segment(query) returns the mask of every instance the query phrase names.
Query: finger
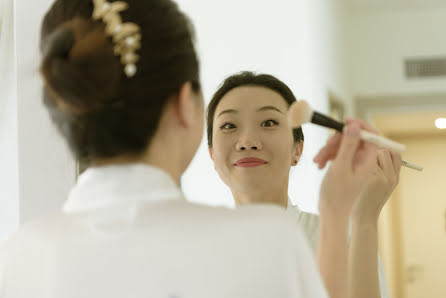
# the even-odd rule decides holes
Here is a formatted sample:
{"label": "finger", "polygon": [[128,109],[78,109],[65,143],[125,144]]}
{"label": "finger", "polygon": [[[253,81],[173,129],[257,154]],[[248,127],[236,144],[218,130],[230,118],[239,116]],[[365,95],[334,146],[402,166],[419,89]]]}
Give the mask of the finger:
{"label": "finger", "polygon": [[363,129],[372,132],[376,134],[379,134],[379,131],[364,120],[362,119],[355,119],[346,117],[345,119],[345,123],[348,124],[350,124],[354,122],[360,123],[359,124],[362,130]]}
{"label": "finger", "polygon": [[357,157],[355,160],[355,169],[356,175],[366,175],[372,171],[381,170],[381,168],[377,165],[378,161],[378,147],[372,144],[366,143],[368,142],[363,142],[363,149],[358,151]]}
{"label": "finger", "polygon": [[329,157],[331,154],[328,149],[326,145],[325,147],[320,150],[313,160],[314,162],[318,164],[318,168],[320,169],[324,168],[326,164],[329,160]]}
{"label": "finger", "polygon": [[380,167],[383,171],[385,175],[388,179],[394,179],[396,175],[395,174],[392,160],[390,154],[389,150],[385,149],[379,149],[378,152],[378,160]]}
{"label": "finger", "polygon": [[360,126],[355,121],[347,126],[340,145],[339,151],[335,160],[334,161],[338,167],[344,167],[348,166],[349,168],[353,168],[353,161],[358,147],[360,143]]}
{"label": "finger", "polygon": [[333,144],[335,141],[336,135],[333,135],[333,136],[329,138],[324,146],[319,150],[318,154],[314,157],[313,161],[316,162],[323,159],[329,152],[335,150],[335,148],[333,148]]}
{"label": "finger", "polygon": [[328,139],[326,144],[332,146],[338,146],[335,144],[339,144],[342,137],[341,133],[337,131]]}
{"label": "finger", "polygon": [[329,160],[318,163],[318,169],[324,169],[328,162],[328,161]]}
{"label": "finger", "polygon": [[402,158],[400,153],[392,151],[390,151],[390,155],[391,157],[394,170],[395,174],[399,177],[400,172],[402,164]]}
{"label": "finger", "polygon": [[381,170],[378,163],[377,150],[378,150],[377,146],[367,142],[363,141],[361,141],[359,146],[358,147],[353,164],[356,165],[361,165],[367,157],[367,155],[371,153],[369,152],[372,150],[376,151],[375,157],[375,169],[379,169]]}
{"label": "finger", "polygon": [[342,138],[340,133],[337,133],[330,138],[329,138],[326,144],[318,153],[314,158],[313,161],[317,163],[323,163],[334,158],[336,155],[338,151],[340,143]]}
{"label": "finger", "polygon": [[350,124],[351,123],[355,122],[359,123],[359,124],[361,128],[362,129],[378,134],[379,134],[379,131],[364,120],[357,118],[359,119],[346,118],[346,123]]}

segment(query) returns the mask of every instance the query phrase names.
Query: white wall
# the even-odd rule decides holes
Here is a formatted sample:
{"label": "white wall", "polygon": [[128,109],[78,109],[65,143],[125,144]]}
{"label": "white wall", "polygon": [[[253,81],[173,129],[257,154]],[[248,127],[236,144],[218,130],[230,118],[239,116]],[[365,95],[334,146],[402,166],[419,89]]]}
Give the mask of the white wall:
{"label": "white wall", "polygon": [[65,144],[50,121],[41,99],[41,83],[38,71],[40,60],[40,54],[38,50],[40,25],[44,14],[52,2],[51,0],[28,1],[24,0],[16,0],[16,37],[17,73],[18,77],[17,88],[18,116],[18,152],[20,207],[20,223],[59,209],[74,181],[75,172],[74,163]]}
{"label": "white wall", "polygon": [[11,232],[17,229],[19,221],[18,212],[19,207],[18,200],[19,196],[18,177],[18,123],[17,119],[16,82],[14,44],[14,27],[13,0],[2,0],[0,3],[0,18],[2,21],[0,32],[0,206],[0,241],[4,240]]}
{"label": "white wall", "polygon": [[442,7],[409,9],[384,9],[376,11],[352,11],[349,18],[349,55],[351,59],[349,77],[352,83],[352,92],[356,95],[379,95],[446,92],[446,78],[414,80],[405,80],[404,75],[404,58],[410,57],[441,56],[446,56],[446,41],[445,37],[446,19],[446,4]]}
{"label": "white wall", "polygon": [[[209,101],[219,84],[229,75],[242,70],[250,70],[269,73],[277,76],[290,86],[297,97],[307,99],[314,108],[324,112],[328,110],[327,93],[331,90],[343,96],[350,97],[342,71],[342,26],[341,17],[343,10],[338,1],[322,0],[307,1],[303,0],[279,0],[273,1],[243,0],[210,1],[180,0],[180,6],[193,18],[198,35],[198,42],[202,64],[202,79],[205,98]],[[291,178],[289,194],[293,201],[299,204],[302,209],[316,211],[318,192],[322,173],[316,169],[311,160],[325,140],[328,131],[307,125],[304,129],[306,139],[304,153],[299,166],[294,170]],[[192,200],[214,205],[233,205],[230,192],[217,176],[207,152],[205,139],[192,165],[184,177],[183,184],[187,196]]]}

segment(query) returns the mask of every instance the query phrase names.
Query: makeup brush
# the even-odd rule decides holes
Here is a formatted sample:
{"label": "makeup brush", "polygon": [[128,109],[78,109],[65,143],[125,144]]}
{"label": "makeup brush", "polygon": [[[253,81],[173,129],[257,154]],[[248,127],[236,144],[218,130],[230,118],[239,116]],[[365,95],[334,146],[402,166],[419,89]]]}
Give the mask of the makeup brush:
{"label": "makeup brush", "polygon": [[[291,126],[298,127],[306,123],[311,123],[334,129],[342,133],[344,129],[345,124],[313,110],[309,104],[306,101],[302,100],[293,103],[290,107],[288,113],[288,120]],[[406,146],[386,138],[361,129],[360,136],[361,140],[367,141],[379,146],[401,153],[405,151]],[[401,165],[420,171],[424,168],[414,164],[403,160]]]}

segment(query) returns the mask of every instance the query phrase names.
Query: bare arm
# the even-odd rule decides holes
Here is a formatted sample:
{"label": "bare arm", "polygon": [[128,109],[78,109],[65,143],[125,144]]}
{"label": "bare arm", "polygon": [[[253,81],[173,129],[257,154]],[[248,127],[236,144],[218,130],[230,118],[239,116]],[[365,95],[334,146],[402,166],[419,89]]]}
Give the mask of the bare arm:
{"label": "bare arm", "polygon": [[375,298],[380,298],[380,293],[378,271],[378,245],[377,224],[372,222],[368,223],[358,223],[352,223],[352,232],[350,242],[348,262],[348,297]]}
{"label": "bare arm", "polygon": [[354,207],[352,213],[352,231],[349,252],[349,297],[353,297],[376,298],[380,297],[380,292],[378,270],[378,220],[380,212],[398,183],[398,179],[401,166],[401,156],[385,149],[380,149],[378,153],[376,167],[370,174],[370,178],[360,196],[359,200]]}
{"label": "bare arm", "polygon": [[323,168],[328,160],[333,160],[321,185],[319,208],[321,221],[320,228],[320,236],[317,255],[318,262],[321,274],[331,298],[348,298],[348,220],[354,204],[357,200],[370,170],[376,163],[377,147],[360,141],[358,136],[359,132],[359,123],[353,123],[348,126],[347,131],[343,136],[337,135],[331,139],[313,160],[318,163],[320,168]]}
{"label": "bare arm", "polygon": [[317,253],[317,259],[320,272],[331,298],[338,297],[346,297],[347,292],[348,254],[348,228],[348,216],[344,218],[337,217],[336,214],[328,212],[321,213],[320,226],[320,230]]}

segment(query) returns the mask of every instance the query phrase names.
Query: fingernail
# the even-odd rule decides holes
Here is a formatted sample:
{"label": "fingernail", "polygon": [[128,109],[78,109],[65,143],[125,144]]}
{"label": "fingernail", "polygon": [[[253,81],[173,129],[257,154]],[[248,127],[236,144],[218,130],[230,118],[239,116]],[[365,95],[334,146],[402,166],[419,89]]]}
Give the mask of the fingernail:
{"label": "fingernail", "polygon": [[348,136],[355,137],[359,135],[360,133],[360,128],[358,124],[356,123],[352,123],[347,126],[347,130],[346,133]]}
{"label": "fingernail", "polygon": [[330,137],[327,142],[328,145],[330,145],[334,143],[336,139],[336,135],[335,135],[331,137]]}

